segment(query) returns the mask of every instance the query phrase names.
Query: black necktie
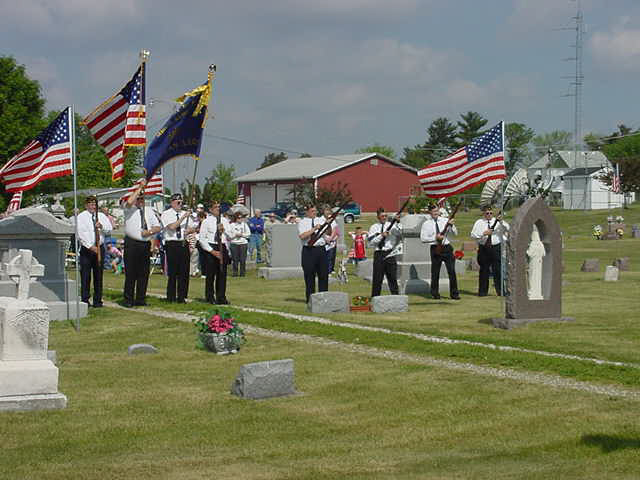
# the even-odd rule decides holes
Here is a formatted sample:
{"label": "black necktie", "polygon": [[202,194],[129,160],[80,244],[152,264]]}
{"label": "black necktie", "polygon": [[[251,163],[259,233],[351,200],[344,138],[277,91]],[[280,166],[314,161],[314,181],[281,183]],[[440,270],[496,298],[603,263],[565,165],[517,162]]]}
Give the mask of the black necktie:
{"label": "black necktie", "polygon": [[147,225],[144,213],[142,208],[139,208],[140,215],[141,219],[141,229],[143,230],[147,230]]}
{"label": "black necktie", "polygon": [[440,233],[437,219],[434,219],[436,235],[438,235]]}
{"label": "black necktie", "polygon": [[[181,231],[181,226],[179,223],[176,231],[176,235],[178,239],[181,239],[182,236]],[[180,215],[177,211],[176,213],[178,223],[180,219]]]}
{"label": "black necktie", "polygon": [[380,223],[380,229],[381,239],[379,243],[378,244],[378,250],[382,250],[385,242],[385,238],[382,235],[383,232],[384,234],[384,223]]}

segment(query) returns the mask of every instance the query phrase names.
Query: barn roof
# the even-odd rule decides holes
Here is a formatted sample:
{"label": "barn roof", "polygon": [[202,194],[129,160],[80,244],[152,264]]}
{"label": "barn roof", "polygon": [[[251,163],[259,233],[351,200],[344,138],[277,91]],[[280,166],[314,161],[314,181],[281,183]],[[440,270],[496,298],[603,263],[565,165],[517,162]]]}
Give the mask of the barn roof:
{"label": "barn roof", "polygon": [[589,176],[596,172],[603,169],[602,167],[589,167],[587,168],[580,168],[574,169],[564,174],[563,177],[584,177],[585,175]]}
{"label": "barn roof", "polygon": [[302,178],[315,179],[346,167],[368,159],[376,157],[382,159],[414,173],[416,173],[416,169],[399,161],[384,156],[376,153],[369,153],[365,154],[358,154],[316,157],[298,158],[288,159],[267,167],[263,168],[234,179],[238,182],[257,182],[287,180],[298,180]]}
{"label": "barn roof", "polygon": [[570,169],[584,168],[586,162],[586,168],[607,166],[610,164],[606,156],[601,151],[578,151],[577,159],[573,151],[555,150],[552,153],[552,161],[549,163],[549,154],[547,153],[527,168],[572,168]]}

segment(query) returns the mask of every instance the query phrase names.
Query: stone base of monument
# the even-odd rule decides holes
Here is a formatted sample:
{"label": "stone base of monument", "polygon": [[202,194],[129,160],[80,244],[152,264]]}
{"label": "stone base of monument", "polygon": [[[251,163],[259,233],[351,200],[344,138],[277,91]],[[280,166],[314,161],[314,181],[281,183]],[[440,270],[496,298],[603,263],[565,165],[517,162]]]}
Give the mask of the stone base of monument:
{"label": "stone base of monument", "polygon": [[298,266],[299,267],[260,267],[258,270],[258,277],[267,279],[268,280],[275,280],[293,278],[304,278],[304,273],[302,267]]}
{"label": "stone base of monument", "polygon": [[614,232],[608,232],[601,237],[602,240],[618,240],[619,238],[619,236]]}
{"label": "stone base of monument", "polygon": [[51,394],[36,394],[0,397],[0,411],[26,411],[45,410],[64,409],[67,405],[67,397],[60,392]]}
{"label": "stone base of monument", "polygon": [[[75,282],[70,280],[65,287],[65,282],[56,281],[30,282],[30,291],[32,295],[47,304],[51,321],[58,321],[76,318],[76,287]],[[16,285],[13,281],[0,280],[0,297],[11,297],[16,295]],[[85,318],[88,314],[88,305],[82,302],[78,302],[79,312],[78,318]],[[62,301],[59,298],[65,298],[65,289],[68,289],[67,296],[70,302]]]}
{"label": "stone base of monument", "polygon": [[319,292],[311,295],[308,305],[308,310],[312,313],[347,313],[350,311],[349,304],[349,297],[347,293],[343,292]]}
{"label": "stone base of monument", "polygon": [[576,319],[572,317],[561,317],[559,318],[492,318],[491,321],[494,327],[498,328],[507,329],[507,330],[525,325],[530,323],[543,322],[541,321],[552,322],[562,322],[573,321]]}
{"label": "stone base of monument", "polygon": [[253,363],[241,366],[240,371],[233,383],[231,389],[231,393],[242,398],[255,399],[263,399],[291,395],[297,393],[294,384],[294,363],[293,359],[285,359],[281,360],[277,360]]}
{"label": "stone base of monument", "polygon": [[382,295],[371,298],[371,311],[375,313],[404,312],[408,312],[409,303],[407,295]]}

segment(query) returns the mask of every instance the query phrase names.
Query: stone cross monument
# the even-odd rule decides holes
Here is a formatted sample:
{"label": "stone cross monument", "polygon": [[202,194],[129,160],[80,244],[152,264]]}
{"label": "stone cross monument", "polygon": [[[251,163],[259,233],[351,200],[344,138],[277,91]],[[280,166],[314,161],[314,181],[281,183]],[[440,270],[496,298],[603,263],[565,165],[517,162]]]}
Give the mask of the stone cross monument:
{"label": "stone cross monument", "polygon": [[47,357],[49,318],[49,310],[47,304],[35,298],[29,298],[29,285],[32,278],[44,275],[44,266],[40,265],[29,250],[20,250],[18,255],[9,262],[4,264],[4,273],[17,283],[18,297],[0,297],[0,411],[33,410],[66,408],[67,397],[58,392],[58,369]]}

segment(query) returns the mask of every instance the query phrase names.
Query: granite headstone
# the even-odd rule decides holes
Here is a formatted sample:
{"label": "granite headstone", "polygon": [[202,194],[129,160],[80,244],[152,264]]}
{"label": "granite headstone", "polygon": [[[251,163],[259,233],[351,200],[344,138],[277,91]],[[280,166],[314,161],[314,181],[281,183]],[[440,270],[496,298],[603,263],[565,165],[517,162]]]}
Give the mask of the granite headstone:
{"label": "granite headstone", "polygon": [[240,367],[240,371],[234,381],[231,388],[231,393],[242,398],[255,399],[263,399],[283,396],[295,394],[294,375],[294,363],[293,359],[284,359],[247,364]]}
{"label": "granite headstone", "polygon": [[258,269],[258,276],[267,279],[300,278],[304,276],[301,264],[301,251],[302,247],[301,242],[298,236],[297,224],[275,224],[265,226],[265,245],[267,262],[267,266]]}

